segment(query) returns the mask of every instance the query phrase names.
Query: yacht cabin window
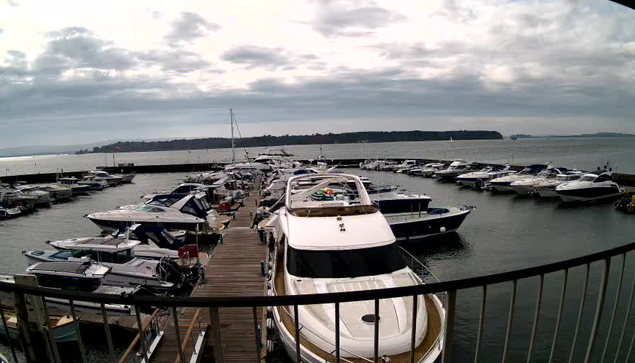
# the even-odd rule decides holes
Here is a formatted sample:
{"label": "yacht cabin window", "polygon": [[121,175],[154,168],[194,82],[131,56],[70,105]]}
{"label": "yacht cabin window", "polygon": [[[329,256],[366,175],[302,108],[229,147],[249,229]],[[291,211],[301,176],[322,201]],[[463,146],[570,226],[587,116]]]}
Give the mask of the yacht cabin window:
{"label": "yacht cabin window", "polygon": [[343,250],[329,250],[321,251],[297,249],[287,246],[287,269],[290,274],[297,277],[312,278],[350,278],[388,274],[406,267],[397,242],[384,246],[363,249]]}
{"label": "yacht cabin window", "polygon": [[91,292],[95,290],[100,286],[101,282],[99,279],[93,278],[77,278],[60,276],[37,274],[36,276],[38,285],[43,287],[54,288],[71,291]]}
{"label": "yacht cabin window", "polygon": [[594,182],[598,183],[599,182],[612,181],[612,179],[611,175],[605,174],[601,174],[596,178]]}
{"label": "yacht cabin window", "polygon": [[589,181],[591,182],[597,179],[596,178],[594,175],[586,175],[581,178],[580,177],[580,181],[585,181],[583,182]]}

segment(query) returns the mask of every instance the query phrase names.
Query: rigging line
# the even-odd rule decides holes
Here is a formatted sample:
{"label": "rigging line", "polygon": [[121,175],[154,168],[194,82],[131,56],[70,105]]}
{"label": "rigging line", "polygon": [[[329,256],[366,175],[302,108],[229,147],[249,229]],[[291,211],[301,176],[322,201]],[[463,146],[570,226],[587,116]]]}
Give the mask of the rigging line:
{"label": "rigging line", "polygon": [[[238,132],[239,136],[239,137],[242,141],[242,135],[238,125],[237,120],[235,113],[234,113],[233,117],[234,119],[234,123]],[[248,154],[248,153],[243,143],[243,147],[246,158]]]}

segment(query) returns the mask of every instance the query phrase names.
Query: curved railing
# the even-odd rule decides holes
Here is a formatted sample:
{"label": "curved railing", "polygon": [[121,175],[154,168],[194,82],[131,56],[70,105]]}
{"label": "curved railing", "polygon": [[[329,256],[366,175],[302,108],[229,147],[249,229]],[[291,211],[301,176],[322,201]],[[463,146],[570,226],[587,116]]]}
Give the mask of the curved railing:
{"label": "curved railing", "polygon": [[[452,350],[454,335],[454,322],[457,291],[482,287],[483,295],[481,305],[475,356],[475,361],[479,362],[486,293],[489,285],[509,282],[513,283],[507,327],[504,340],[503,361],[507,360],[513,318],[517,284],[518,280],[540,276],[536,309],[528,352],[528,358],[532,355],[541,306],[544,276],[551,273],[563,272],[563,282],[550,359],[553,358],[556,340],[558,335],[567,285],[569,270],[576,267],[586,266],[586,278],[573,342],[574,347],[579,335],[580,325],[589,279],[590,264],[601,261],[603,266],[597,302],[585,357],[585,362],[590,360],[595,350],[596,340],[604,309],[611,262],[613,257],[622,256],[620,274],[615,303],[612,309],[609,332],[613,330],[623,281],[627,253],[635,250],[635,242],[622,246],[562,261],[511,271],[455,280],[412,286],[366,291],[356,291],[336,293],[286,296],[196,297],[119,296],[84,293],[0,282],[0,292],[11,292],[21,295],[32,295],[105,304],[124,304],[134,306],[136,311],[141,307],[206,307],[215,309],[229,307],[258,307],[297,306],[315,304],[337,304],[356,301],[375,300],[377,307],[379,300],[407,296],[415,297],[424,294],[447,293],[446,320],[446,327],[443,351],[443,362],[452,361]],[[626,331],[626,320],[623,325],[617,353],[622,346]],[[633,299],[633,295],[629,300],[626,316],[628,319]],[[602,355],[604,359],[610,338],[607,339]],[[630,359],[631,344],[627,358]],[[218,332],[222,334],[219,327]]]}

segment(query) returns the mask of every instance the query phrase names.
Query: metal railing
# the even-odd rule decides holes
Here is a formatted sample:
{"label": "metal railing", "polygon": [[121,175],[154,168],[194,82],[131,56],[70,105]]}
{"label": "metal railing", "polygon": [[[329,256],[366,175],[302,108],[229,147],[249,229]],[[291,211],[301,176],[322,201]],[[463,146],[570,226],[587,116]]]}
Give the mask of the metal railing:
{"label": "metal railing", "polygon": [[[420,295],[447,293],[445,335],[443,341],[442,362],[452,362],[457,292],[480,287],[482,294],[477,335],[474,352],[474,361],[478,363],[482,356],[482,341],[484,326],[486,298],[489,286],[502,283],[512,283],[512,289],[505,333],[502,360],[506,362],[510,354],[510,344],[519,280],[535,277],[540,279],[536,299],[536,304],[527,357],[529,362],[535,350],[538,323],[540,319],[545,275],[553,273],[562,273],[562,286],[551,346],[549,361],[553,361],[560,330],[569,277],[571,268],[585,267],[584,289],[580,300],[572,347],[569,351],[569,362],[573,361],[574,348],[585,332],[580,326],[588,293],[591,264],[598,263],[603,267],[590,331],[583,361],[588,363],[595,353],[602,355],[602,360],[606,360],[613,329],[620,329],[619,339],[614,361],[618,361],[621,349],[627,347],[625,362],[630,359],[635,339],[635,333],[627,340],[628,322],[635,293],[635,277],[633,279],[624,322],[619,325],[616,318],[624,279],[627,254],[635,249],[635,242],[619,247],[563,261],[528,268],[476,277],[412,286],[365,291],[355,291],[336,293],[286,296],[216,297],[167,297],[145,296],[120,296],[84,293],[0,282],[0,292],[14,293],[14,302],[19,321],[28,322],[24,306],[26,297],[43,296],[70,300],[71,315],[76,319],[73,301],[83,301],[104,304],[125,304],[133,307],[137,315],[137,325],[142,339],[145,333],[139,313],[141,308],[158,307],[174,309],[181,307],[209,308],[212,316],[211,325],[217,362],[223,362],[222,335],[218,315],[218,309],[233,307],[250,307],[255,311],[257,307],[292,307],[296,317],[299,306],[317,304],[335,304],[337,316],[341,303],[357,301],[374,301],[375,314],[379,315],[379,300],[411,296],[415,302]],[[603,346],[598,346],[598,336],[604,312],[611,264],[615,259],[619,260],[619,270],[618,287],[608,323],[608,334]],[[53,362],[60,362],[59,354],[49,326],[48,329],[40,329],[51,348],[47,360]],[[110,356],[115,363],[116,357],[111,340],[107,314],[103,314]],[[375,324],[374,339],[374,361],[379,363],[379,324]],[[335,349],[335,361],[340,362],[339,324],[336,324]],[[21,328],[21,332],[29,342],[37,342],[38,337],[30,336],[33,331]],[[146,338],[141,340],[141,357],[149,357]],[[259,325],[257,314],[254,314],[254,334],[259,337]],[[299,337],[300,329],[296,329],[296,348],[300,345]],[[48,319],[45,299],[39,299],[43,301],[44,313]],[[79,334],[78,344],[83,353],[84,348]],[[260,352],[261,348],[256,338],[256,350]],[[179,315],[173,313],[171,318],[176,319]],[[178,323],[175,319],[174,327],[178,330]],[[82,354],[82,361],[86,363],[86,356]],[[417,319],[413,317],[412,321],[415,325]],[[410,362],[415,362],[413,354]]]}

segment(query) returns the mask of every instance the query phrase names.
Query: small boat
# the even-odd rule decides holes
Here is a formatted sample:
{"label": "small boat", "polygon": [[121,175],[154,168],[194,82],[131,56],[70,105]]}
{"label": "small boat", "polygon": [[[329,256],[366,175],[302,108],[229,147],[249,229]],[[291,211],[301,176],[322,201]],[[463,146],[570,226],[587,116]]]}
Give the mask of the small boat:
{"label": "small boat", "polygon": [[396,173],[404,173],[404,171],[413,168],[417,166],[417,161],[415,160],[405,160],[404,162],[396,166],[391,170]]}
{"label": "small boat", "polygon": [[[62,316],[49,316],[49,325],[51,328],[54,340],[58,343],[70,342],[77,341],[76,328],[73,320],[70,315],[64,315]],[[19,333],[17,316],[13,311],[5,310],[3,311],[7,323],[6,328],[0,320],[0,336],[6,337],[7,330],[10,339],[19,340]]]}
{"label": "small boat", "polygon": [[433,176],[435,173],[444,169],[446,165],[442,163],[428,163],[421,167],[419,173],[418,171],[417,175],[428,178]]}
{"label": "small boat", "polygon": [[105,181],[109,186],[113,187],[117,186],[122,183],[123,177],[115,175],[112,175],[105,171],[101,170],[92,170],[94,171],[89,171],[87,176],[90,180],[99,181]]}
{"label": "small boat", "polygon": [[81,240],[76,240],[74,244],[68,242],[64,245],[65,249],[52,251],[34,250],[22,251],[30,264],[41,262],[55,262],[78,261],[82,262],[95,261],[110,268],[109,272],[102,280],[103,285],[122,286],[130,286],[143,285],[152,287],[157,289],[169,291],[178,288],[177,283],[181,280],[181,276],[171,276],[172,269],[163,265],[163,261],[140,259],[135,256],[135,247],[142,242],[136,240],[115,238],[97,240],[93,239]]}
{"label": "small boat", "polygon": [[393,213],[383,213],[398,241],[410,241],[455,232],[461,225],[474,208],[470,206],[463,206],[459,207],[447,206],[448,207],[427,208],[419,212]]}
{"label": "small boat", "polygon": [[[285,204],[275,215],[275,223],[270,225],[276,243],[273,260],[271,295],[275,296],[370,290],[383,288],[420,285],[424,282],[405,262],[395,238],[386,220],[373,203],[358,176],[342,174],[325,174],[318,176],[297,176],[289,180]],[[445,314],[442,303],[435,294],[418,296],[416,330],[412,332],[412,296],[380,300],[380,316],[374,315],[374,300],[340,303],[340,353],[342,361],[371,362],[374,354],[374,329],[379,323],[379,355],[384,362],[409,361],[411,340],[415,340],[415,362],[432,363],[441,355]],[[290,358],[294,361],[297,357],[295,334],[296,319],[300,330],[299,352],[302,362],[315,363],[329,361],[335,356],[335,332],[333,304],[299,305],[297,316],[289,305],[273,308],[274,321],[279,331],[281,340]],[[356,186],[352,194],[340,193],[349,187],[351,181]]]}
{"label": "small boat", "polygon": [[48,192],[53,202],[57,203],[71,200],[73,195],[73,190],[69,187],[56,184],[44,184],[40,185],[31,185],[32,188],[43,191]]}
{"label": "small boat", "polygon": [[482,188],[490,180],[498,178],[515,173],[515,171],[511,170],[509,165],[504,166],[494,165],[483,168],[478,171],[467,173],[459,175],[456,179],[457,184],[463,186],[469,186],[477,188]]}
{"label": "small boat", "polygon": [[61,186],[70,188],[73,196],[78,195],[86,195],[90,193],[91,188],[89,185],[79,184],[80,180],[75,177],[62,177],[57,179],[57,184]]}
{"label": "small boat", "polygon": [[557,198],[559,197],[556,191],[557,186],[566,182],[578,180],[582,177],[583,173],[578,171],[573,171],[558,175],[554,178],[548,179],[537,182],[534,185],[534,189],[533,194],[541,198]]}
{"label": "small boat", "polygon": [[556,187],[556,192],[564,202],[588,202],[611,199],[615,199],[624,194],[625,190],[612,180],[612,172],[604,172],[598,175],[590,173],[582,176],[579,180],[566,182],[561,184]]}
{"label": "small boat", "polygon": [[532,177],[536,175],[549,166],[546,164],[533,164],[526,167],[522,170],[520,172],[492,179],[487,183],[490,188],[494,191],[501,192],[512,192],[513,190],[510,186],[513,182]]}
{"label": "small boat", "polygon": [[231,220],[227,217],[220,216],[212,207],[206,193],[196,193],[183,195],[173,194],[156,196],[147,203],[138,205],[126,205],[110,211],[92,213],[85,216],[105,231],[110,232],[124,229],[135,224],[148,225],[161,225],[167,229],[195,231],[215,231],[223,229],[223,225]]}
{"label": "small boat", "polygon": [[87,186],[93,191],[101,191],[111,186],[107,181],[96,177],[92,175],[85,175],[78,183],[79,185],[83,185]]}
{"label": "small boat", "polygon": [[625,196],[617,202],[615,204],[616,209],[619,211],[629,214],[634,214],[635,212],[635,194],[631,194]]}
{"label": "small boat", "polygon": [[124,184],[128,184],[132,183],[137,174],[134,173],[127,173],[129,174],[113,175],[121,177],[121,183]]}
{"label": "small boat", "polygon": [[22,213],[21,209],[18,207],[2,205],[0,205],[0,220],[4,219],[8,219],[20,216]]}
{"label": "small boat", "polygon": [[[33,280],[39,286],[63,290],[67,290],[94,293],[118,295],[116,296],[135,294],[142,292],[151,293],[146,289],[142,290],[139,286],[135,287],[106,286],[102,284],[102,279],[110,272],[110,267],[91,262],[41,262],[29,267],[26,271],[27,275],[0,275],[0,282],[24,284],[33,284]],[[135,311],[131,306],[123,304],[104,304],[104,308],[109,315],[134,315]],[[102,304],[75,300],[74,305],[77,313],[89,312],[102,314]],[[70,302],[65,299],[46,297],[47,306],[63,311],[70,311]],[[9,301],[13,298],[8,294],[0,292],[3,299]]]}
{"label": "small boat", "polygon": [[464,174],[471,171],[477,170],[478,165],[474,163],[467,163],[461,160],[457,160],[453,162],[445,169],[438,171],[432,176],[440,180],[449,181],[454,181],[459,175]]}
{"label": "small boat", "polygon": [[14,188],[6,186],[7,187],[0,187],[0,203],[2,203],[16,206],[20,205],[25,207],[28,210],[32,210],[38,207],[46,207],[51,205],[51,198],[49,192],[28,189],[24,191]]}
{"label": "small boat", "polygon": [[510,184],[509,188],[521,196],[527,196],[533,194],[536,185],[539,183],[551,180],[555,180],[558,175],[566,174],[569,171],[565,168],[555,168],[550,166],[543,170],[535,176],[530,177],[513,182]]}

